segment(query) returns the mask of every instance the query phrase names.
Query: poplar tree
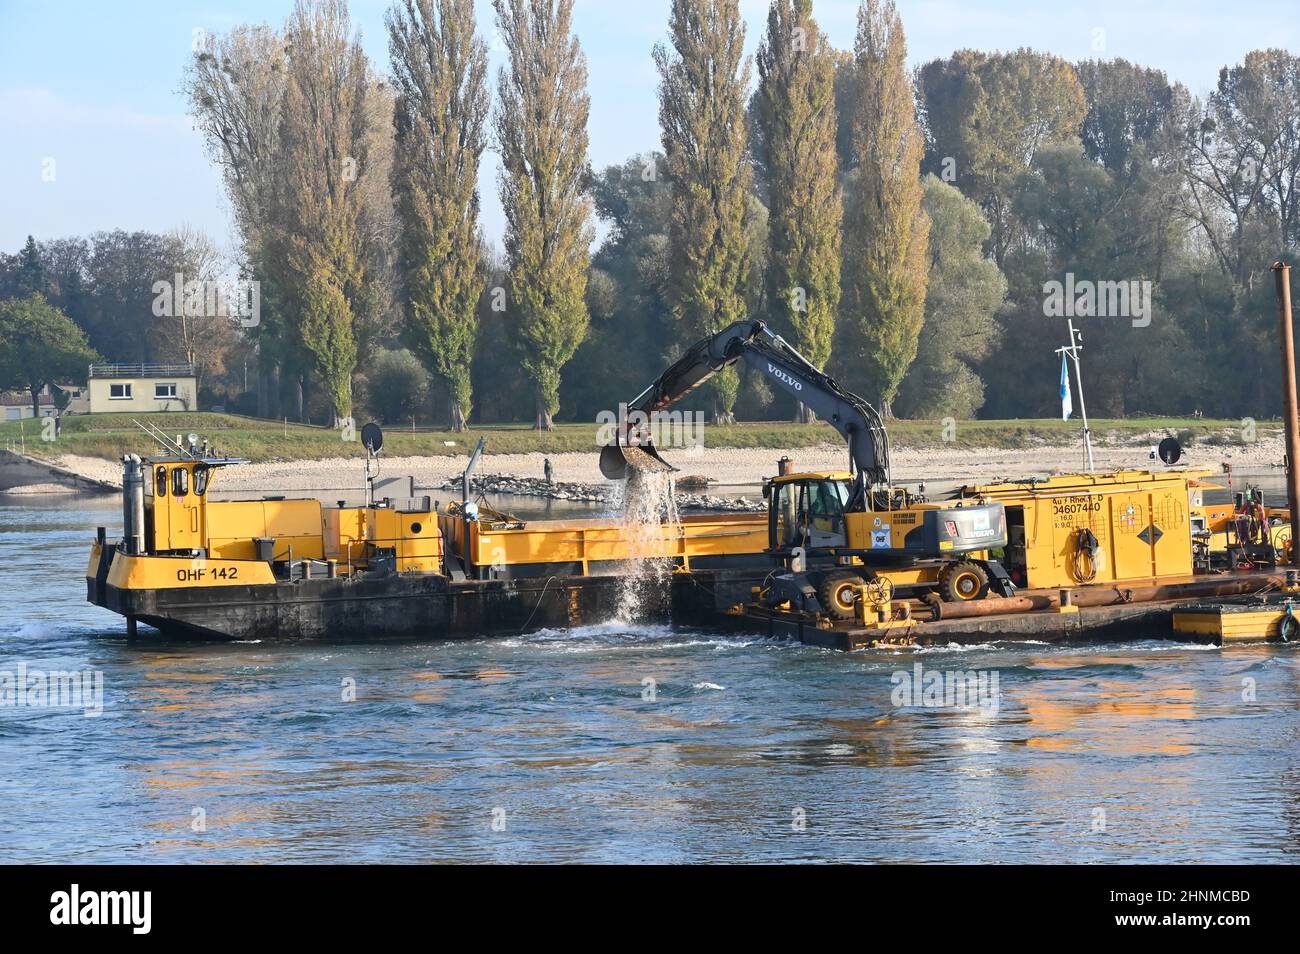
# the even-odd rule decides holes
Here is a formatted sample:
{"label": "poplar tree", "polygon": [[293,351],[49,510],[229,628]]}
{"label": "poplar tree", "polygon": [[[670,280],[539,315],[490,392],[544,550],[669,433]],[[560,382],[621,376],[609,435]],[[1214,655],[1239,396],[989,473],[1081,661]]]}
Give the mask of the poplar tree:
{"label": "poplar tree", "polygon": [[285,177],[277,196],[277,267],[283,270],[283,285],[296,296],[296,330],[329,399],[336,424],[352,411],[352,375],[357,364],[356,316],[365,294],[366,271],[360,224],[363,208],[363,178],[367,173],[367,62],[359,44],[351,39],[349,18],[343,0],[299,0],[287,25],[288,75],[279,145]]}
{"label": "poplar tree", "polygon": [[571,30],[572,0],[494,0],[499,32],[510,63],[499,72],[495,132],[502,163],[500,191],[506,219],[505,246],[508,268],[509,298],[524,369],[535,395],[537,430],[551,430],[559,402],[560,372],[586,336],[589,318],[585,297],[592,238],[591,203],[585,191],[591,176],[587,158],[589,102],[585,56]]}
{"label": "poplar tree", "polygon": [[[767,33],[756,56],[760,82],[754,105],[756,150],[767,191],[769,236],[766,281],[768,310],[776,327],[791,334],[794,346],[820,369],[829,358],[840,297],[840,272],[842,197],[837,178],[835,83],[836,56],[812,16],[812,0],[773,0],[768,13]],[[812,420],[811,412],[800,403],[800,421]]]}
{"label": "poplar tree", "polygon": [[258,382],[257,415],[279,417],[281,412],[279,375],[293,367],[299,348],[287,333],[284,311],[274,306],[277,299],[269,279],[276,270],[268,265],[275,196],[284,167],[277,161],[285,90],[286,54],[284,39],[269,25],[239,26],[202,44],[186,71],[183,88],[211,159],[221,171],[241,243],[241,270],[263,282],[261,318],[258,327],[245,332],[256,341]]}
{"label": "poplar tree", "polygon": [[[663,143],[673,190],[673,209],[670,233],[671,263],[670,303],[673,315],[690,338],[703,336],[747,316],[746,293],[751,261],[745,218],[752,177],[747,151],[746,94],[750,73],[750,61],[743,56],[744,28],[736,0],[672,0],[669,27],[670,45],[657,44],[653,54],[660,76],[660,117]],[[733,368],[715,376],[711,381],[716,421],[730,421],[740,379]]]}
{"label": "poplar tree", "polygon": [[481,236],[479,225],[478,163],[485,145],[484,128],[489,101],[485,44],[476,38],[473,0],[404,0],[387,15],[396,99],[394,117],[396,144],[391,180],[400,225],[399,264],[405,299],[405,339],[426,370],[445,387],[452,431],[464,431],[471,408],[471,368],[477,332],[477,305],[482,289]]}
{"label": "poplar tree", "polygon": [[929,222],[922,207],[923,190],[919,173],[924,147],[907,70],[904,30],[893,0],[863,0],[854,52],[859,104],[853,126],[853,142],[859,165],[846,202],[843,275],[844,364],[857,373],[887,415],[902,378],[915,357],[924,315]]}

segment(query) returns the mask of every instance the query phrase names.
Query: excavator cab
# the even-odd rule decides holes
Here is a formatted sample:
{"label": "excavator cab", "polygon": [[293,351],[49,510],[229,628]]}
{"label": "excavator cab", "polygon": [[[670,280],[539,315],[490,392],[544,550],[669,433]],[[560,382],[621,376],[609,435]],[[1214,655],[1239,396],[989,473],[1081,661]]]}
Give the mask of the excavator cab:
{"label": "excavator cab", "polygon": [[843,548],[849,544],[845,512],[851,498],[851,481],[824,474],[803,474],[780,478],[771,485],[769,504],[770,522],[770,548],[779,551],[788,551],[797,546],[806,549]]}

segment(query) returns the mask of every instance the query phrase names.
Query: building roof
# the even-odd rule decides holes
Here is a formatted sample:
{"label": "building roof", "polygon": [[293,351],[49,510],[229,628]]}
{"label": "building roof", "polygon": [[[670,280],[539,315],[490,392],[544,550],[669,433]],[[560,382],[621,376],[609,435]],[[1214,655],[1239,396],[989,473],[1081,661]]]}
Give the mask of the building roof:
{"label": "building roof", "polygon": [[193,365],[183,363],[179,364],[149,363],[115,363],[113,364],[90,364],[89,369],[89,378],[172,378],[195,377],[195,369]]}
{"label": "building roof", "polygon": [[[6,391],[0,393],[0,406],[11,406],[30,407],[32,402],[29,392]],[[40,406],[54,406],[54,401],[47,393],[41,392],[38,396]]]}

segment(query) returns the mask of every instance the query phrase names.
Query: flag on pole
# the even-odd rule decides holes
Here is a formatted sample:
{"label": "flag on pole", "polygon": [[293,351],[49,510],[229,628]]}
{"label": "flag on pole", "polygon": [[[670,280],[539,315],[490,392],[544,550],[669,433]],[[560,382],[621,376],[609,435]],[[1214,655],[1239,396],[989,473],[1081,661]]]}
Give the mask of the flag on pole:
{"label": "flag on pole", "polygon": [[1062,353],[1061,360],[1060,393],[1062,408],[1062,421],[1068,420],[1071,416],[1073,409],[1066,354]]}

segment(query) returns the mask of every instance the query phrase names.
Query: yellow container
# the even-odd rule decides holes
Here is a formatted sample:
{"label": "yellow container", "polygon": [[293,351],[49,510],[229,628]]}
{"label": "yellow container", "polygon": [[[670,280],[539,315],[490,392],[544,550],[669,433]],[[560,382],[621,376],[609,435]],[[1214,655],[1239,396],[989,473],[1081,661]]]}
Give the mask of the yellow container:
{"label": "yellow container", "polygon": [[[1120,471],[1111,473],[1062,475],[1031,483],[1003,483],[963,488],[963,494],[1004,503],[1008,524],[1008,543],[1002,562],[1019,585],[1031,588],[1052,588],[1097,583],[1154,581],[1192,575],[1191,511],[1200,507],[1200,495],[1207,472],[1180,472]],[[1095,561],[1080,553],[1080,530],[1089,529],[1097,541]]]}
{"label": "yellow container", "polygon": [[372,548],[393,550],[396,560],[396,567],[399,572],[442,572],[442,542],[436,513],[431,511],[402,511],[384,508],[374,508],[364,511],[367,515],[367,528],[366,541]]}
{"label": "yellow container", "polygon": [[286,560],[291,549],[294,559],[323,559],[325,555],[322,537],[322,509],[317,500],[258,500],[254,501],[208,502],[206,506],[207,546],[210,557],[251,561],[255,555],[254,538],[274,538],[274,553],[277,560]]}

